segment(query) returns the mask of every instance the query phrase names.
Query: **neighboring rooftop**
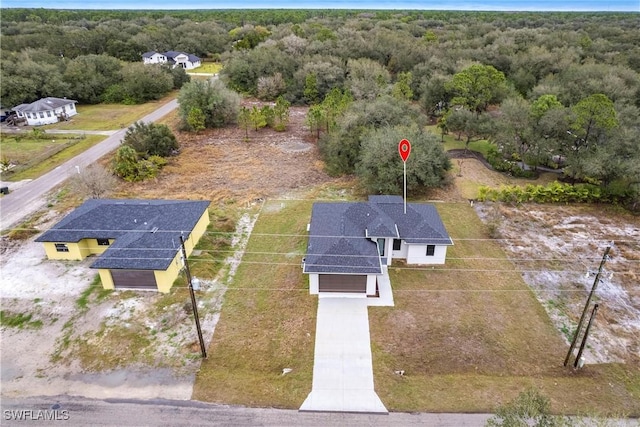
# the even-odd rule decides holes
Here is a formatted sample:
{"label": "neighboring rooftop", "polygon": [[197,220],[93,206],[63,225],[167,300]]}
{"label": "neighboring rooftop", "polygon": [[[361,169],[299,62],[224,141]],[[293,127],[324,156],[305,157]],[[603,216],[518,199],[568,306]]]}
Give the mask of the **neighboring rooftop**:
{"label": "neighboring rooftop", "polygon": [[314,203],[313,207],[309,232],[310,236],[305,261],[304,273],[381,274],[381,268],[377,244],[369,239],[379,238],[399,238],[410,244],[439,245],[453,245],[436,209],[432,204],[408,203],[405,215],[402,196],[370,196],[368,202],[338,202]]}
{"label": "neighboring rooftop", "polygon": [[65,98],[46,97],[29,104],[21,104],[13,108],[14,111],[27,112],[31,113],[50,110],[54,110],[61,107],[71,104],[77,103],[77,101]]}
{"label": "neighboring rooftop", "polygon": [[180,249],[180,234],[186,240],[209,205],[209,201],[141,200],[91,199],[70,213],[57,224],[37,238],[37,242],[78,242],[84,239],[115,239],[114,243],[92,264],[91,268],[158,270],[166,269]]}

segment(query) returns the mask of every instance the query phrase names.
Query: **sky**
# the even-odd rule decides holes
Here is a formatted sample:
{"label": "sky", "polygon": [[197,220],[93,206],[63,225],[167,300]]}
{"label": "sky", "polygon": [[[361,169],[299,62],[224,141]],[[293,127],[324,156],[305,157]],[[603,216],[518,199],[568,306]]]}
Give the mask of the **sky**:
{"label": "sky", "polygon": [[190,0],[184,1],[170,0],[8,0],[0,0],[0,8],[20,8],[87,9],[145,9],[149,10],[188,9],[407,9],[430,10],[466,10],[523,11],[611,11],[640,12],[640,0],[509,0],[351,0],[347,1],[331,0],[247,0],[243,1],[233,0],[222,1],[216,0]]}

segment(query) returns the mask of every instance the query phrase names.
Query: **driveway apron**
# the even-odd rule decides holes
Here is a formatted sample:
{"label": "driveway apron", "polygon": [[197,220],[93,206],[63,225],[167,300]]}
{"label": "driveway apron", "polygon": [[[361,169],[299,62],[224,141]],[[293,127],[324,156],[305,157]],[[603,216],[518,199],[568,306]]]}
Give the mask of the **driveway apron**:
{"label": "driveway apron", "polygon": [[299,411],[324,411],[347,412],[389,413],[374,390],[374,386],[367,303],[367,298],[324,297],[320,296],[318,305],[312,390]]}

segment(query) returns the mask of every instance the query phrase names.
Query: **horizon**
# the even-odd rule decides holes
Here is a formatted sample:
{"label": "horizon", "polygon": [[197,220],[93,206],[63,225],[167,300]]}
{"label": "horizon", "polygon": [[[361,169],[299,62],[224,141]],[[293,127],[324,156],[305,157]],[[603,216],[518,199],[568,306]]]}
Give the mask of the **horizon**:
{"label": "horizon", "polygon": [[601,0],[568,0],[561,4],[554,0],[540,0],[533,2],[522,0],[484,0],[480,1],[466,0],[433,0],[428,2],[420,0],[403,0],[399,1],[385,0],[354,0],[346,2],[335,0],[304,1],[286,0],[269,1],[265,0],[250,0],[243,2],[226,2],[222,5],[210,0],[193,0],[176,8],[175,0],[119,0],[105,1],[59,0],[53,6],[51,0],[1,0],[0,9],[29,9],[95,11],[134,11],[227,10],[324,10],[329,9],[352,10],[442,11],[479,12],[621,12],[640,13],[640,0],[614,0],[606,3]]}

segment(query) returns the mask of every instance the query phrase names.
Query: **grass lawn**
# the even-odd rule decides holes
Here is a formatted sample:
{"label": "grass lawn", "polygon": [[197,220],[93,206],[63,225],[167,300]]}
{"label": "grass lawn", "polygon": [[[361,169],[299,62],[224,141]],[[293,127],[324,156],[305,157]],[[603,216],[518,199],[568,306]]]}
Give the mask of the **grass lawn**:
{"label": "grass lawn", "polygon": [[3,180],[15,181],[36,178],[51,170],[106,138],[106,136],[98,135],[87,135],[83,137],[76,134],[65,135],[61,134],[50,135],[47,139],[34,138],[28,135],[18,139],[9,135],[3,135],[1,145],[2,156],[19,165],[9,173],[2,176]]}
{"label": "grass lawn", "polygon": [[117,130],[131,125],[131,124],[154,111],[177,96],[177,90],[159,100],[148,102],[144,104],[135,105],[113,104],[79,105],[77,107],[78,114],[73,117],[69,121],[48,125],[46,129],[75,130]]}
{"label": "grass lawn", "polygon": [[222,64],[218,62],[203,62],[201,66],[191,70],[188,71],[191,73],[202,73],[215,74],[219,73],[222,68]]}
{"label": "grass lawn", "polygon": [[[465,137],[458,141],[454,133],[450,133],[444,136],[444,142],[443,147],[445,151],[453,149],[464,149],[466,146],[465,141]],[[469,143],[469,149],[480,152],[486,157],[489,149],[493,144],[486,140],[477,140]],[[427,126],[426,129],[440,138],[442,138],[441,131],[434,125],[432,126]]]}
{"label": "grass lawn", "polygon": [[[230,404],[292,408],[298,408],[311,391],[317,298],[309,295],[300,265],[301,256],[306,246],[306,237],[260,236],[259,233],[304,234],[311,210],[311,201],[273,201],[265,204],[256,223],[241,264],[232,283],[226,293],[219,323],[216,327],[213,341],[208,350],[208,358],[203,362],[194,386],[193,399]],[[294,369],[290,374],[282,375],[282,368]],[[263,252],[284,254],[268,255]]]}
{"label": "grass lawn", "polygon": [[[562,367],[567,346],[545,312],[497,243],[491,240],[460,240],[488,238],[488,232],[471,207],[464,203],[444,203],[436,205],[455,242],[449,253],[446,266],[432,268],[411,268],[398,262],[390,271],[396,307],[372,307],[369,311],[376,391],[390,411],[490,412],[528,387],[534,386],[551,399],[553,411],[567,413],[606,413],[640,415],[640,370],[636,367],[614,364],[589,366],[577,372]],[[220,319],[206,360],[197,376],[193,399],[239,405],[298,408],[311,390],[317,298],[308,295],[307,278],[302,275],[299,262],[307,240],[303,237],[267,236],[258,234],[303,234],[310,215],[311,200],[266,203],[256,224],[245,255],[232,286],[227,292]],[[293,368],[292,374],[281,375],[282,368]],[[405,370],[405,376],[394,375],[394,370]]]}

